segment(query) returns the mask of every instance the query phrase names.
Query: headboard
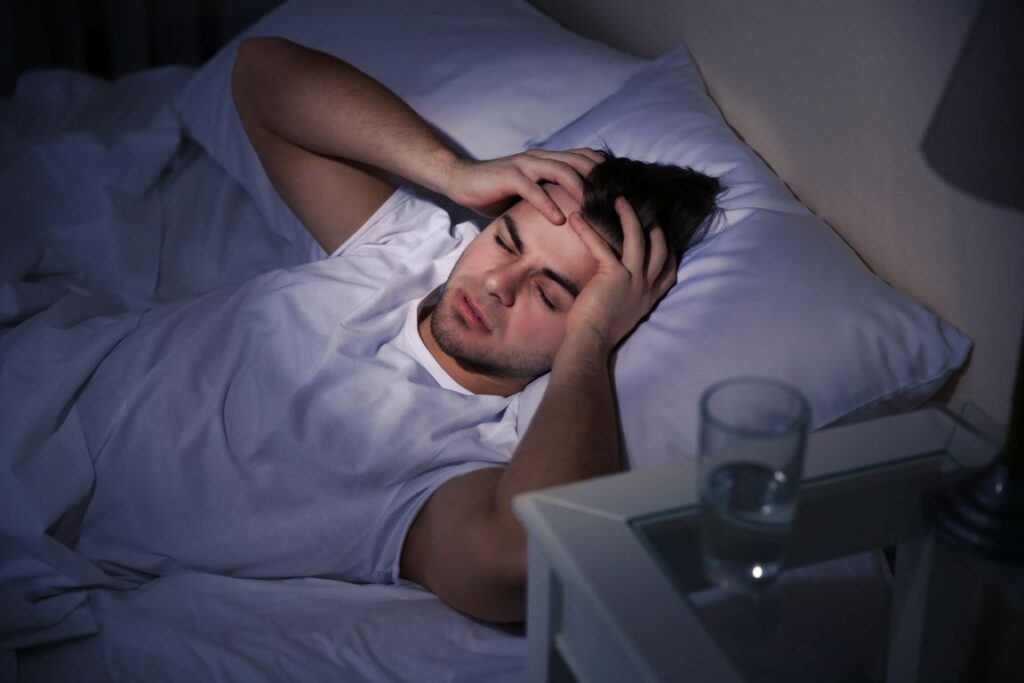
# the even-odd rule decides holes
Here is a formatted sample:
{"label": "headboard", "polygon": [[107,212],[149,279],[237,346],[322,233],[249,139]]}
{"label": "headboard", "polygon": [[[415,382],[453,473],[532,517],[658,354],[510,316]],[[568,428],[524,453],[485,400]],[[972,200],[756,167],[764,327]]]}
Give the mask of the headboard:
{"label": "headboard", "polygon": [[966,369],[940,395],[955,406],[971,399],[1000,423],[1007,424],[1024,315],[1024,223],[1021,214],[980,201],[951,187],[927,165],[919,146],[981,0],[821,1],[704,0],[531,0],[535,6],[576,32],[640,56],[653,57],[682,41],[687,45],[725,119],[811,209],[833,227],[878,276],[936,312],[976,341]]}

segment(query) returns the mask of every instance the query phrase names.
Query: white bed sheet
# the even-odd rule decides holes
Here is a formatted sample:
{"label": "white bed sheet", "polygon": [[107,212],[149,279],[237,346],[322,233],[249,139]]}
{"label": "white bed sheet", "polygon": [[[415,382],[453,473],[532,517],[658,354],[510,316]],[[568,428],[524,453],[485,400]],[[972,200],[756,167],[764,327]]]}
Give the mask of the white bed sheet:
{"label": "white bed sheet", "polygon": [[360,585],[317,579],[266,581],[241,579],[205,574],[183,574],[157,579],[131,591],[90,590],[89,599],[101,628],[100,634],[51,647],[32,648],[19,655],[19,680],[25,682],[67,680],[106,682],[111,680],[182,681],[368,681],[507,682],[524,680],[525,640],[517,628],[504,629],[474,621],[448,608],[429,592],[415,587]]}
{"label": "white bed sheet", "polygon": [[268,228],[245,192],[200,147],[182,137],[181,124],[168,108],[170,96],[186,83],[192,69],[171,67],[139,73],[112,84],[76,72],[55,70],[30,73],[21,79],[15,99],[0,104],[0,205],[4,225],[0,238],[5,254],[0,262],[1,322],[12,323],[38,309],[45,292],[55,297],[60,289],[111,296],[128,309],[139,310],[241,281],[271,269],[308,261],[309,243],[289,243]]}

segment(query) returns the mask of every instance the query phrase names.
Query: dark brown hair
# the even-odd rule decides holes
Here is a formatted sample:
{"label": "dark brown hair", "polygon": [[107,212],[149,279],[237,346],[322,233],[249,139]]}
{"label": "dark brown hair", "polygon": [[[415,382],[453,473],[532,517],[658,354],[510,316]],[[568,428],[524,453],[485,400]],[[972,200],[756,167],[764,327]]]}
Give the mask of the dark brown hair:
{"label": "dark brown hair", "polygon": [[664,164],[643,162],[615,156],[607,149],[602,152],[607,159],[594,167],[584,182],[583,216],[611,245],[621,252],[623,237],[622,229],[614,204],[617,197],[622,196],[629,202],[639,219],[645,234],[656,225],[662,228],[670,251],[680,258],[690,242],[706,230],[706,220],[717,207],[716,200],[724,188],[717,178],[705,175],[690,168]]}

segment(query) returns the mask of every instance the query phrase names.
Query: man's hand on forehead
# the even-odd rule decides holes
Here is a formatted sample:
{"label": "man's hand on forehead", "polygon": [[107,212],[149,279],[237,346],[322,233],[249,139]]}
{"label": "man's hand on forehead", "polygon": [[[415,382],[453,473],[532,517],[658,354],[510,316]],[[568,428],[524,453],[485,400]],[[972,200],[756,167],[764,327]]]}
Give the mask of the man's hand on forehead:
{"label": "man's hand on forehead", "polygon": [[593,335],[603,352],[610,353],[650,311],[658,301],[676,283],[676,258],[668,248],[663,230],[655,225],[645,237],[639,218],[625,198],[619,196],[614,205],[622,225],[623,241],[620,257],[609,243],[577,212],[570,214],[569,224],[597,262],[597,270],[574,301],[566,325],[566,339],[575,334]]}
{"label": "man's hand on forehead", "polygon": [[597,151],[587,147],[563,151],[533,149],[507,157],[486,161],[459,160],[449,169],[444,186],[446,195],[455,202],[488,216],[496,216],[509,207],[518,197],[530,203],[552,223],[563,224],[567,219],[544,187],[543,183],[556,183],[582,204],[584,188],[583,179],[605,158]]}

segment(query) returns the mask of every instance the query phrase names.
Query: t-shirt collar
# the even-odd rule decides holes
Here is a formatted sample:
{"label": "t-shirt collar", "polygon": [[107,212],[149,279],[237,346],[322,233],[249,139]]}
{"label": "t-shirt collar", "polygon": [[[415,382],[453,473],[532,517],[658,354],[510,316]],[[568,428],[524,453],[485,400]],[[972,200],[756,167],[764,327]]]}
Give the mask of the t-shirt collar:
{"label": "t-shirt collar", "polygon": [[473,395],[473,392],[464,387],[451,377],[428,350],[419,333],[419,324],[425,311],[437,304],[443,290],[443,284],[437,287],[427,295],[415,306],[411,306],[406,320],[404,333],[410,346],[416,358],[432,377],[444,388],[467,395]]}

